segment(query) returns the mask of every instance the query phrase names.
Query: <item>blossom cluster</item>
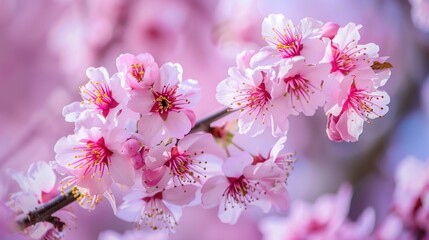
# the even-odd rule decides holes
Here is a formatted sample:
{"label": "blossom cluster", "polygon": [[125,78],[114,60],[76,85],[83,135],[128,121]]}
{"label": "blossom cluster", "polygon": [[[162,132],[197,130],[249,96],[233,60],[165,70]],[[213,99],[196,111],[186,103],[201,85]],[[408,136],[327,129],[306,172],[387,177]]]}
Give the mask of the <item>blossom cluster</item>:
{"label": "blossom cluster", "polygon": [[350,205],[352,192],[349,185],[343,185],[336,195],[324,195],[318,198],[314,204],[298,201],[292,203],[290,214],[286,217],[270,217],[263,220],[259,226],[264,236],[263,240],[304,239],[345,239],[350,240],[371,239],[378,240],[427,239],[429,230],[428,220],[429,216],[429,177],[428,173],[429,167],[429,160],[423,161],[411,156],[404,159],[397,167],[395,179],[395,189],[390,207],[390,211],[384,219],[379,219],[380,225],[376,227],[375,214],[374,208],[367,208],[355,222],[347,218]]}
{"label": "blossom cluster", "polygon": [[[111,76],[105,67],[87,69],[88,82],[79,89],[82,100],[65,106],[63,112],[66,121],[75,124],[74,133],[60,139],[55,145],[55,161],[49,166],[41,162],[30,168],[27,181],[20,175],[14,174],[24,192],[12,196],[11,204],[24,214],[49,201],[58,193],[73,190],[81,207],[93,210],[103,197],[109,201],[116,216],[126,221],[151,228],[173,231],[181,216],[183,207],[201,204],[207,208],[217,208],[220,222],[235,224],[244,210],[253,206],[267,212],[274,208],[281,212],[288,208],[287,180],[295,162],[294,154],[286,152],[285,147],[289,125],[288,115],[314,115],[319,107],[324,107],[327,118],[327,135],[333,141],[357,141],[363,129],[364,122],[383,116],[388,111],[389,95],[380,89],[390,76],[390,66],[385,57],[378,57],[378,46],[374,44],[358,45],[360,25],[350,23],[343,27],[333,23],[325,23],[307,17],[296,24],[282,15],[274,14],[265,18],[262,24],[262,35],[268,45],[257,51],[245,51],[237,56],[237,66],[229,68],[227,78],[217,86],[216,100],[227,107],[225,111],[233,116],[234,120],[220,124],[203,123],[209,125],[206,130],[198,132],[196,127],[200,124],[192,108],[200,101],[200,86],[196,80],[184,78],[181,64],[168,62],[159,66],[151,54],[143,53],[136,56],[128,53],[120,55],[116,61],[116,72]],[[63,219],[58,211],[55,222],[61,221],[61,227],[47,223],[38,224],[28,230],[35,239],[47,234],[52,238],[61,238],[63,225],[72,226],[70,214]],[[251,141],[261,141],[268,135],[275,140],[268,151],[243,148],[237,137],[242,134]],[[118,207],[114,192],[119,189],[127,193]],[[345,209],[347,204],[340,199],[350,199],[350,191],[345,189],[338,201]],[[57,185],[51,166],[64,177]],[[345,216],[341,212],[337,219],[342,221]],[[25,199],[30,192],[31,204]],[[309,228],[315,227],[309,221]]]}
{"label": "blossom cluster", "polygon": [[429,238],[429,190],[429,160],[424,161],[408,155],[397,167],[395,179],[396,184],[391,203],[390,212],[384,221],[377,233],[378,239],[385,239],[389,240],[398,239],[425,239]]}
{"label": "blossom cluster", "polygon": [[340,189],[336,195],[330,194],[324,195],[318,198],[313,205],[303,201],[297,201],[292,204],[290,213],[287,218],[275,217],[270,217],[263,220],[260,224],[260,228],[264,236],[264,240],[301,239],[343,239],[350,240],[371,239],[370,237],[375,225],[375,211],[371,208],[367,208],[361,215],[355,223],[347,218],[351,202],[352,190],[350,186],[345,183]]}
{"label": "blossom cluster", "polygon": [[[63,114],[67,122],[75,122],[75,133],[59,140],[55,146],[56,160],[53,164],[57,171],[67,176],[63,181],[63,187],[76,186],[81,194],[78,200],[82,207],[93,209],[103,196],[109,200],[117,216],[124,220],[155,229],[167,229],[173,231],[181,215],[182,207],[201,204],[205,207],[218,207],[220,221],[234,225],[243,210],[252,205],[257,206],[268,212],[272,206],[283,211],[288,207],[286,183],[294,159],[287,153],[282,153],[286,137],[280,137],[268,155],[260,154],[255,155],[243,150],[230,152],[227,145],[233,142],[232,137],[225,142],[223,136],[234,134],[222,127],[211,127],[209,132],[191,132],[196,123],[196,117],[191,107],[198,103],[200,88],[197,81],[183,78],[183,69],[178,63],[166,63],[159,67],[149,52],[135,56],[130,54],[119,55],[116,62],[117,72],[110,77],[105,68],[90,68],[86,71],[90,82],[80,88],[82,101],[72,103],[64,108]],[[118,207],[112,189],[113,184],[128,191],[123,203]]]}
{"label": "blossom cluster", "polygon": [[325,23],[306,17],[296,24],[281,14],[272,14],[265,18],[262,24],[262,36],[268,45],[257,51],[247,51],[237,57],[237,66],[230,68],[228,72],[229,76],[218,85],[216,98],[219,102],[234,110],[239,110],[238,123],[240,133],[255,136],[263,132],[266,128],[270,129],[274,136],[285,135],[288,129],[288,116],[302,114],[312,117],[319,107],[324,107],[327,118],[327,136],[333,141],[357,141],[363,130],[363,123],[384,116],[387,112],[390,99],[385,91],[379,90],[386,82],[390,75],[390,63],[386,62],[387,57],[378,57],[379,48],[375,43],[359,44],[360,36],[359,30],[363,26],[350,23],[343,27],[331,22]]}

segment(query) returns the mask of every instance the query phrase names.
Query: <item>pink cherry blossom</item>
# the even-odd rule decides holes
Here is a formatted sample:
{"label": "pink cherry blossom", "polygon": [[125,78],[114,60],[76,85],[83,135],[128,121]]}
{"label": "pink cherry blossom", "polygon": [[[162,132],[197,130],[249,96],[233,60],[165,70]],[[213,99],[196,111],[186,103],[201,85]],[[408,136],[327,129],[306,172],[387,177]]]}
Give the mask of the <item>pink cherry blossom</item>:
{"label": "pink cherry blossom", "polygon": [[267,127],[271,127],[272,133],[277,135],[279,131],[285,135],[288,126],[286,117],[288,116],[279,108],[282,106],[276,106],[274,100],[279,92],[277,91],[278,87],[273,80],[275,76],[273,69],[267,68],[251,69],[249,68],[243,69],[232,67],[228,70],[229,77],[222,81],[216,88],[217,92],[216,97],[217,101],[233,110],[240,110],[238,118],[239,133],[254,136],[261,134]]}
{"label": "pink cherry blossom", "polygon": [[160,76],[159,81],[156,81],[150,89],[145,89],[132,91],[131,98],[128,105],[130,109],[142,115],[138,123],[138,131],[143,137],[146,145],[153,145],[157,144],[161,141],[170,137],[178,138],[182,138],[188,133],[195,122],[195,115],[193,111],[188,108],[198,101],[198,92],[199,88],[196,80],[182,80],[182,68],[179,64],[167,63],[160,68]]}
{"label": "pink cherry blossom", "polygon": [[80,188],[87,189],[90,195],[102,194],[110,189],[113,182],[117,183],[121,185],[130,186],[134,184],[134,170],[131,159],[125,155],[121,154],[122,146],[129,137],[128,133],[119,128],[112,129],[105,124],[100,127],[94,127],[89,129],[83,128],[79,129],[76,133],[60,139],[55,145],[56,161],[69,175],[74,176],[76,185]]}
{"label": "pink cherry blossom", "polygon": [[374,89],[374,82],[371,80],[366,78],[360,79],[353,76],[347,76],[339,85],[339,92],[335,93],[336,97],[329,100],[325,107],[328,117],[327,130],[327,134],[330,140],[339,142],[344,141],[353,142],[357,141],[363,130],[363,125],[365,121],[382,117],[387,113],[389,109],[386,105],[390,102],[390,98],[386,92]]}
{"label": "pink cherry blossom", "polygon": [[218,175],[210,178],[202,188],[202,205],[208,208],[214,207],[219,205],[218,216],[223,223],[235,224],[243,211],[249,206],[253,205],[259,207],[265,212],[269,211],[273,204],[280,209],[284,210],[287,206],[288,198],[288,194],[286,189],[282,187],[283,173],[270,161],[256,163],[256,165],[253,165],[253,158],[248,152],[241,152],[240,154],[232,156],[225,161],[222,167],[224,175]]}
{"label": "pink cherry blossom", "polygon": [[[157,175],[156,179],[160,180],[155,187],[165,187],[169,180],[172,179],[172,184],[176,187],[188,184],[196,184],[201,185],[210,177],[221,172],[220,168],[222,164],[222,160],[226,155],[215,142],[212,136],[206,133],[196,133],[185,136],[183,139],[178,140],[177,144],[160,145],[152,148],[149,152],[146,158],[146,163],[147,169],[144,174],[144,183],[147,183],[148,177],[153,179],[155,173],[162,173],[162,175]],[[156,182],[150,181],[152,186]]]}
{"label": "pink cherry blossom", "polygon": [[[25,214],[33,210],[57,196],[60,192],[59,186],[56,182],[56,175],[50,166],[44,162],[37,162],[30,165],[29,169],[26,175],[19,172],[10,171],[10,175],[17,181],[22,191],[12,194],[8,205],[20,215]],[[64,234],[62,229],[58,228],[47,220],[46,222],[40,222],[24,230],[25,233],[34,239],[60,239]],[[66,228],[70,228],[74,226],[74,221],[75,217],[70,208],[64,208],[51,215],[57,218],[62,222]]]}
{"label": "pink cherry blossom", "polygon": [[393,213],[400,218],[404,228],[417,235],[418,231],[423,231],[427,232],[429,229],[428,223],[429,215],[429,161],[421,161],[413,157],[408,157],[403,160],[397,168],[396,177],[396,186],[393,198]]}
{"label": "pink cherry blossom", "polygon": [[281,64],[279,68],[278,79],[281,84],[280,86],[283,91],[283,99],[281,99],[284,105],[284,109],[292,114],[297,115],[301,112],[305,115],[310,116],[314,115],[317,108],[324,105],[325,101],[325,95],[322,91],[322,88],[324,81],[328,80],[329,66],[323,64],[319,64],[314,66],[310,66],[305,62],[304,58],[296,58],[284,64]]}
{"label": "pink cherry blossom", "polygon": [[363,25],[356,25],[353,23],[349,23],[344,27],[340,28],[334,38],[329,43],[326,49],[325,55],[320,63],[331,63],[331,73],[333,73],[336,78],[341,79],[345,76],[350,74],[355,71],[359,71],[361,69],[370,68],[374,59],[378,57],[379,48],[376,44],[372,43],[364,45],[357,45],[360,38],[359,30]]}
{"label": "pink cherry blossom", "polygon": [[[267,162],[271,162],[272,164],[277,166],[284,174],[282,182],[286,183],[290,173],[292,172],[293,168],[292,164],[296,161],[295,157],[295,153],[281,153],[284,149],[287,136],[279,137],[270,150],[267,157],[262,156],[260,153],[253,157],[253,165],[260,167],[259,163]],[[269,166],[272,167],[274,166]]]}
{"label": "pink cherry blossom", "polygon": [[136,56],[126,53],[119,56],[116,61],[116,65],[119,72],[123,73],[126,81],[129,86],[133,89],[138,88],[147,88],[151,86],[154,82],[158,80],[159,75],[159,71],[158,66],[151,54],[147,53],[140,54]]}
{"label": "pink cherry blossom", "polygon": [[319,197],[313,205],[305,202],[297,201],[292,204],[290,214],[287,218],[274,217],[265,219],[261,224],[260,227],[264,235],[264,240],[304,239],[316,240],[329,239],[346,239],[351,240],[368,239],[374,226],[375,216],[372,209],[367,209],[361,216],[358,221],[354,223],[347,219],[351,197],[351,189],[348,185],[344,185],[336,195],[326,195]]}
{"label": "pink cherry blossom", "polygon": [[143,189],[136,189],[124,197],[124,202],[118,207],[117,217],[125,221],[137,223],[140,227],[142,224],[155,230],[162,229],[173,231],[182,213],[182,207],[190,204],[196,197],[197,186],[193,185],[186,185],[182,188],[169,188],[150,193],[145,192]]}
{"label": "pink cherry blossom", "polygon": [[308,63],[317,63],[323,58],[323,50],[325,46],[324,42],[320,38],[322,35],[322,22],[309,18],[302,19],[299,24],[295,25],[291,20],[280,14],[271,14],[263,20],[262,27],[262,34],[263,38],[268,44],[268,46],[261,49],[252,60],[251,64],[252,66],[265,65],[270,65],[276,63],[282,59],[290,59],[297,56],[303,56]]}
{"label": "pink cherry blossom", "polygon": [[95,118],[99,115],[101,115],[103,119],[116,114],[128,100],[128,97],[126,92],[121,85],[121,81],[115,74],[111,79],[109,76],[106,69],[102,67],[98,68],[91,68],[93,67],[87,69],[86,73],[90,81],[85,85],[80,88],[80,90],[83,101],[72,103],[64,107],[63,112],[66,121],[71,122],[76,122],[76,128],[83,126],[89,127],[92,123],[88,123],[88,118]]}

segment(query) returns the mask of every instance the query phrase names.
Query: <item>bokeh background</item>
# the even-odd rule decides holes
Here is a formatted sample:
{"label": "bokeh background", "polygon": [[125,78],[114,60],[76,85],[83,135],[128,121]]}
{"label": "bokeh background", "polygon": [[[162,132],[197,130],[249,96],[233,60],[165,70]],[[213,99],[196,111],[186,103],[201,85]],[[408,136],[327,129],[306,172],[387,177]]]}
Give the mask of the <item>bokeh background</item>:
{"label": "bokeh background", "polygon": [[[271,13],[282,13],[296,22],[305,17],[336,22],[343,26],[349,22],[362,24],[361,43],[374,42],[380,46],[380,56],[390,56],[389,60],[394,66],[391,77],[384,88],[391,96],[390,111],[386,116],[366,125],[358,143],[334,143],[329,141],[325,133],[326,120],[323,111],[319,110],[314,117],[291,117],[287,148],[297,152],[298,161],[289,181],[290,201],[297,199],[312,201],[322,194],[335,192],[343,182],[351,182],[354,192],[349,217],[354,220],[369,205],[376,209],[378,223],[387,214],[394,186],[394,173],[397,165],[405,156],[412,155],[424,160],[429,159],[429,27],[413,21],[411,3],[405,0],[175,0],[0,0],[0,179],[10,193],[18,189],[5,173],[9,167],[24,172],[32,161],[54,161],[53,146],[59,138],[73,132],[74,125],[65,122],[61,113],[64,105],[80,99],[78,87],[87,81],[85,71],[88,66],[104,66],[113,74],[115,70],[115,59],[119,54],[128,52],[136,55],[143,52],[150,52],[159,64],[170,61],[180,63],[184,69],[184,77],[198,80],[202,86],[203,99],[195,110],[199,119],[222,108],[214,98],[216,85],[227,76],[227,68],[235,64],[235,55],[245,49],[258,49],[264,45],[261,36],[261,24],[264,17]],[[221,234],[223,240],[238,239],[256,240],[261,238],[257,222],[265,216],[258,210],[249,209],[234,226],[222,224],[216,217],[217,209],[206,210],[199,207],[185,208],[174,239],[199,240],[219,239]],[[115,218],[108,203],[104,201],[92,213],[73,206],[78,219],[76,228],[64,239],[96,239],[100,233],[110,229],[120,233],[135,227]],[[262,142],[257,144],[262,148],[270,148]]]}

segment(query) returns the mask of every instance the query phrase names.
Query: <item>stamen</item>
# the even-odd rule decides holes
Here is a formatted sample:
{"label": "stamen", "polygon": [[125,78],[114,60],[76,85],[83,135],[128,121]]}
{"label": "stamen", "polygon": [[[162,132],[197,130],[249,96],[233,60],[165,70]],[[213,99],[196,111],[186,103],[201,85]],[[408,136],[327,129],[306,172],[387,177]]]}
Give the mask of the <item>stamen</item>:
{"label": "stamen", "polygon": [[131,65],[131,70],[130,72],[133,77],[139,82],[143,81],[145,72],[145,69],[144,64],[142,64],[136,63]]}

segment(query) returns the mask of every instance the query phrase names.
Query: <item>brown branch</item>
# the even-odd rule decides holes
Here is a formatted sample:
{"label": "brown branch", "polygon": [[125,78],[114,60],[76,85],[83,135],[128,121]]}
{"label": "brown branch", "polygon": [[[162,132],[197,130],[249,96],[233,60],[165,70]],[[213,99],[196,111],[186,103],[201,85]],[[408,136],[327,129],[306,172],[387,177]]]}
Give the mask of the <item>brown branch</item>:
{"label": "brown branch", "polygon": [[224,109],[220,111],[207,117],[202,119],[196,123],[194,127],[191,129],[190,133],[194,133],[200,131],[208,132],[210,129],[210,124],[230,114],[233,111],[231,111],[227,109]]}
{"label": "brown branch", "polygon": [[75,189],[73,189],[59,195],[49,201],[41,206],[32,211],[31,211],[24,216],[20,218],[17,222],[19,226],[22,230],[26,228],[39,222],[46,221],[51,222],[52,218],[52,214],[61,209],[67,206],[76,200],[80,195]]}

